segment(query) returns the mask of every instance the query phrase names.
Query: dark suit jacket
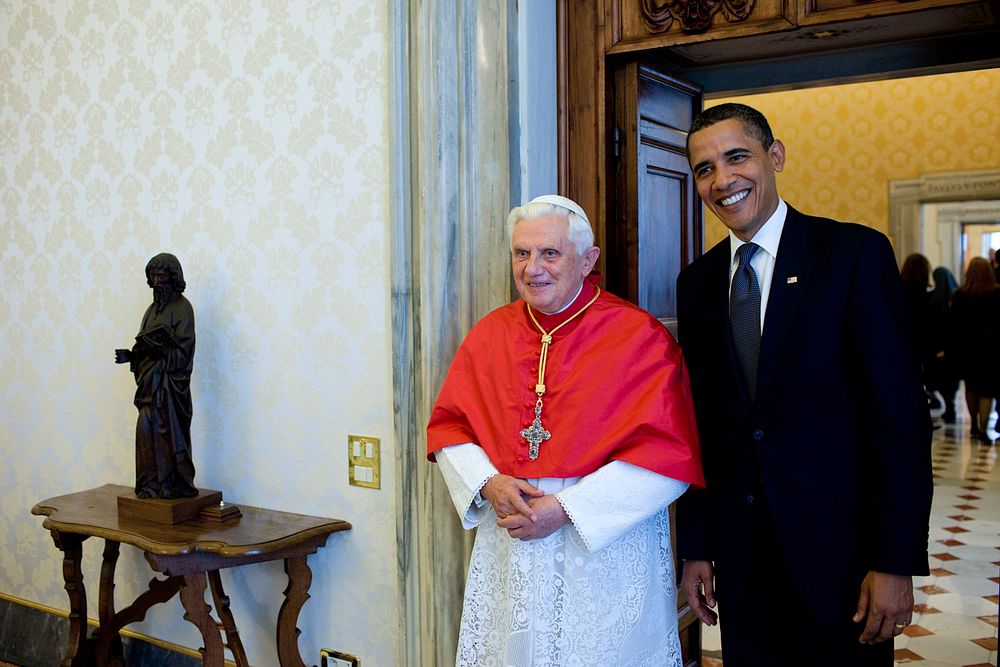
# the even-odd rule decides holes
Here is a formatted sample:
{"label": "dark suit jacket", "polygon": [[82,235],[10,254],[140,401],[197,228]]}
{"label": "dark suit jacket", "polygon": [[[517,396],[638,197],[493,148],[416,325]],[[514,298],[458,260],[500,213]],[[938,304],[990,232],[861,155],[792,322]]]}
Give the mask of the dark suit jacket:
{"label": "dark suit jacket", "polygon": [[725,596],[738,597],[747,578],[762,575],[745,570],[756,504],[764,499],[779,538],[776,544],[801,595],[819,618],[831,623],[856,607],[859,582],[867,570],[907,575],[927,575],[927,541],[931,494],[930,421],[897,268],[887,237],[863,226],[803,215],[789,207],[779,246],[765,316],[755,402],[751,404],[735,358],[728,315],[730,244],[728,237],[682,271],[678,279],[678,336],[689,368],[700,431],[706,489],[688,491],[677,505],[678,550],[681,558],[715,561],[721,608],[725,610]]}

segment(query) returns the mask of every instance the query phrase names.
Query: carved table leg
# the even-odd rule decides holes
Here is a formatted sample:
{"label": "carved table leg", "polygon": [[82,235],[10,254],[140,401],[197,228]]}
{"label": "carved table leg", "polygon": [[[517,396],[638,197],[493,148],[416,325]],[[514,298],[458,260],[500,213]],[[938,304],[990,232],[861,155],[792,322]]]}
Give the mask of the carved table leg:
{"label": "carved table leg", "polygon": [[206,587],[206,578],[204,573],[183,576],[184,583],[180,590],[181,601],[186,612],[184,618],[196,626],[202,635],[205,646],[201,649],[203,664],[209,667],[223,667],[224,661],[224,648],[219,628],[211,614],[211,607],[205,603],[204,595]]}
{"label": "carved table leg", "polygon": [[302,606],[309,598],[308,590],[311,584],[312,574],[307,564],[307,555],[284,559],[284,568],[289,580],[284,593],[285,599],[279,611],[277,623],[277,648],[280,667],[306,667],[301,658],[298,647],[298,637],[301,631],[296,627],[298,616]]}
{"label": "carved table leg", "polygon": [[104,665],[106,661],[111,665],[124,665],[123,657],[115,656],[113,660],[108,659],[113,638],[118,638],[120,630],[127,625],[145,619],[147,611],[154,605],[165,602],[173,597],[184,583],[183,577],[175,576],[162,580],[154,578],[150,581],[147,591],[139,595],[134,602],[106,621],[101,620],[101,633],[96,646],[97,665]]}
{"label": "carved table leg", "polygon": [[99,591],[99,627],[96,652],[99,665],[103,665],[110,659],[114,659],[114,664],[124,665],[122,644],[116,628],[113,627],[111,622],[115,614],[114,603],[114,581],[116,566],[120,551],[120,542],[105,539]]}
{"label": "carved table leg", "polygon": [[208,571],[208,578],[216,610],[225,630],[228,647],[232,653],[237,667],[249,667],[249,663],[236,626],[235,620],[230,610],[230,599],[225,594],[222,584],[219,570]]}
{"label": "carved table leg", "polygon": [[63,575],[70,604],[69,615],[70,626],[66,652],[60,667],[76,667],[91,663],[86,637],[87,627],[87,604],[81,564],[82,558],[82,544],[88,537],[52,530],[51,534],[56,547],[63,552]]}

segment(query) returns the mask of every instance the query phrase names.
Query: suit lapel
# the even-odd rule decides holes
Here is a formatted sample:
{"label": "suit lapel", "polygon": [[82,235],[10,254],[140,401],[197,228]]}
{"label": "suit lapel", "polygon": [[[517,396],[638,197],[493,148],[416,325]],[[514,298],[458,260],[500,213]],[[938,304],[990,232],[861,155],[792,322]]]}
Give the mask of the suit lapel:
{"label": "suit lapel", "polygon": [[783,350],[787,342],[787,337],[808,285],[814,262],[811,234],[802,215],[789,206],[779,245],[778,254],[772,277],[766,310],[759,362],[757,396],[759,401],[766,400]]}

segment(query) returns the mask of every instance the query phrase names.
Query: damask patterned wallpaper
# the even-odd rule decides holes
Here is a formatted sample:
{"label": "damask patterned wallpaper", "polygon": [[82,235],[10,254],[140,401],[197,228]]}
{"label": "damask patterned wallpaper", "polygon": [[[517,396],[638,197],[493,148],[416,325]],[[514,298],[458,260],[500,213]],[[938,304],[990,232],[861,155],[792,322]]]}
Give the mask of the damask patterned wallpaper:
{"label": "damask patterned wallpaper", "polygon": [[[785,170],[778,178],[779,192],[788,202],[803,212],[869,225],[886,233],[889,215],[888,188],[891,180],[914,179],[929,173],[998,168],[1000,160],[1000,70],[992,69],[745,96],[739,98],[706,100],[706,107],[730,100],[746,103],[762,111],[787,149]],[[727,232],[719,220],[710,215],[706,216],[706,250],[725,236]]]}
{"label": "damask patterned wallpaper", "polygon": [[[0,0],[0,276],[0,456],[0,545],[0,592],[54,607],[67,608],[58,553],[30,507],[44,498],[111,482],[133,483],[134,383],[126,367],[113,364],[113,348],[129,346],[151,297],[142,272],[147,259],[164,250],[181,259],[197,319],[198,348],[195,363],[193,444],[198,486],[221,489],[228,501],[349,519],[355,527],[312,557],[313,596],[300,617],[302,656],[317,664],[322,645],[354,653],[370,665],[396,665],[399,616],[396,569],[388,255],[388,17],[386,4],[361,0],[81,0],[50,2]],[[255,664],[277,664],[271,636],[285,581],[280,563],[224,573],[246,646]],[[345,449],[348,432],[380,436],[383,444],[382,491],[348,487]],[[177,600],[155,610],[135,630],[193,648],[202,645],[194,626],[181,621]],[[118,605],[123,606],[144,588],[151,574],[134,549],[125,549],[119,565]],[[85,578],[91,589],[90,616],[95,618],[101,544],[85,543]]]}

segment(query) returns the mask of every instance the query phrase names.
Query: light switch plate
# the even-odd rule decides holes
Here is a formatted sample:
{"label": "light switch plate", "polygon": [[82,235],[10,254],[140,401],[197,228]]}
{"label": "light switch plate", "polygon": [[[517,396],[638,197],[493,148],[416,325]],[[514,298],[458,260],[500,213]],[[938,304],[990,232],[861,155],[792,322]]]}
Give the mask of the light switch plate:
{"label": "light switch plate", "polygon": [[325,648],[321,650],[321,667],[360,667],[361,662],[359,658],[353,655],[331,649]]}
{"label": "light switch plate", "polygon": [[380,489],[380,439],[376,437],[348,434],[348,461],[349,483],[352,485],[376,489]]}

